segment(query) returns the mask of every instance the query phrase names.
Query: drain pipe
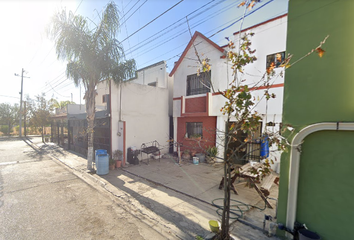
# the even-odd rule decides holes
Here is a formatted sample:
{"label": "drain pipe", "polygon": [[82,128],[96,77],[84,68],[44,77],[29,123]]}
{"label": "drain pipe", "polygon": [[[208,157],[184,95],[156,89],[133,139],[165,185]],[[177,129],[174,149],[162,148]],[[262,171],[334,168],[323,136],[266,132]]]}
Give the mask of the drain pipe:
{"label": "drain pipe", "polygon": [[[301,149],[301,145],[306,137],[311,134],[315,132],[332,130],[337,131],[354,131],[354,123],[342,122],[325,122],[323,123],[319,123],[307,126],[299,132],[296,135],[292,141],[291,147],[290,160],[289,178],[288,193],[287,207],[286,224],[286,229],[294,229],[294,225],[296,218],[297,197],[298,187],[299,172]],[[286,232],[286,236],[291,239],[293,239],[292,235]]]}

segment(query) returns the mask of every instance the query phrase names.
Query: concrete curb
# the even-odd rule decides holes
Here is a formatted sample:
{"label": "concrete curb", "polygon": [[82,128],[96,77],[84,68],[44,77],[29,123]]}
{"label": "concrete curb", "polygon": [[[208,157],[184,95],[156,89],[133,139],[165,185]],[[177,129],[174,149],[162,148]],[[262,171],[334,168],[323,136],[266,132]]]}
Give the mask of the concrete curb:
{"label": "concrete curb", "polygon": [[[102,192],[102,190],[109,195],[112,200],[123,209],[161,234],[168,239],[184,239],[179,236],[178,232],[180,229],[172,222],[166,221],[149,209],[143,206],[130,195],[113,185],[109,182],[97,175],[89,173],[85,170],[76,168],[70,165],[63,160],[44,149],[44,153],[50,157],[56,162],[61,164],[70,170],[76,176],[98,190]],[[120,169],[122,171],[149,182],[161,186],[165,188],[201,202],[208,205],[212,205],[211,203],[203,201],[203,200],[189,195],[180,191],[164,185],[131,172],[126,169]],[[250,227],[257,231],[263,232],[262,229],[243,219],[240,219],[230,223],[230,227],[237,222]],[[28,138],[26,143],[32,146],[37,151],[43,150],[29,139]],[[212,240],[215,235],[216,234],[210,233],[203,238]],[[69,151],[62,149],[71,154],[76,154]],[[233,239],[237,239],[239,238],[233,237]]]}
{"label": "concrete curb", "polygon": [[[76,176],[100,192],[104,192],[110,196],[111,200],[115,202],[120,207],[133,216],[139,220],[143,222],[167,239],[182,239],[177,232],[169,226],[173,223],[167,223],[163,220],[156,216],[152,211],[141,206],[130,199],[130,195],[120,190],[113,185],[108,182],[100,177],[79,169],[77,169],[71,166],[64,161],[45,150],[45,154],[57,163],[62,165],[69,170]],[[37,152],[42,150],[39,146],[34,143],[29,139],[24,138],[23,140],[28,144],[32,146]],[[116,189],[123,194],[117,194],[108,188]],[[155,224],[151,224],[152,221]]]}

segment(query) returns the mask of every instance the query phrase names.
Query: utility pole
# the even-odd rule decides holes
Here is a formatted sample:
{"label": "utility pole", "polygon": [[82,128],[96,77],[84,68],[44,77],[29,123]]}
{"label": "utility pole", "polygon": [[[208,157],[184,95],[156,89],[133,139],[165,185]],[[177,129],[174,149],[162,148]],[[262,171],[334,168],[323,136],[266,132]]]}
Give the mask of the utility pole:
{"label": "utility pole", "polygon": [[80,85],[80,98],[79,96],[80,100],[80,112],[81,110],[81,82]]}
{"label": "utility pole", "polygon": [[[23,90],[23,78],[27,76],[23,76],[24,72],[25,72],[23,68],[22,67],[21,76],[21,92],[18,94],[21,94],[20,100],[20,104],[19,121],[19,137],[22,137],[22,106]],[[20,75],[15,73],[15,76],[20,76]],[[29,78],[28,76],[27,78]]]}
{"label": "utility pole", "polygon": [[26,101],[24,101],[24,135],[26,138],[26,133],[27,135],[26,130],[26,122],[27,118],[26,120],[27,116],[26,105]]}

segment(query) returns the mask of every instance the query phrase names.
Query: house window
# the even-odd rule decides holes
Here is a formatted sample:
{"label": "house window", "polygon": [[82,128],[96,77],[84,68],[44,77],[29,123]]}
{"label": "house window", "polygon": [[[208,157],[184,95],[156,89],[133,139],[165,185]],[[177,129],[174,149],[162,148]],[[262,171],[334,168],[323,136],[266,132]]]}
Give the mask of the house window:
{"label": "house window", "polygon": [[186,137],[189,138],[198,137],[202,137],[203,135],[203,126],[202,122],[187,122],[186,125]]}
{"label": "house window", "polygon": [[280,52],[268,55],[267,54],[266,61],[266,67],[267,71],[271,72],[274,68],[278,68],[284,62],[285,58],[285,50],[284,52]]}
{"label": "house window", "polygon": [[187,76],[187,96],[201,94],[205,93],[210,92],[210,91],[211,71],[207,72],[204,72],[200,73],[200,75],[195,74]]}
{"label": "house window", "polygon": [[150,86],[156,87],[157,86],[157,82],[152,82],[147,84]]}
{"label": "house window", "polygon": [[109,99],[109,94],[106,94],[102,96],[102,103],[107,103]]}

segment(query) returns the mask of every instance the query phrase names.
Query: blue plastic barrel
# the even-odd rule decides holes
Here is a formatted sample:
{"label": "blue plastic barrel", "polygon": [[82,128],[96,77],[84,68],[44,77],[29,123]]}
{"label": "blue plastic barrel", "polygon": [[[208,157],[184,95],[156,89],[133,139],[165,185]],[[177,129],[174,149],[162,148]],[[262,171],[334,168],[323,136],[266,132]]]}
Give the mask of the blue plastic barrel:
{"label": "blue plastic barrel", "polygon": [[96,166],[97,172],[96,170],[97,175],[105,175],[109,173],[109,155],[107,154],[98,154],[97,157]]}
{"label": "blue plastic barrel", "polygon": [[107,150],[103,149],[98,149],[96,150],[95,151],[95,163],[97,163],[97,158],[99,154],[107,154]]}
{"label": "blue plastic barrel", "polygon": [[260,156],[264,158],[270,157],[269,156],[269,145],[268,136],[265,136],[264,139],[262,139],[261,143]]}

